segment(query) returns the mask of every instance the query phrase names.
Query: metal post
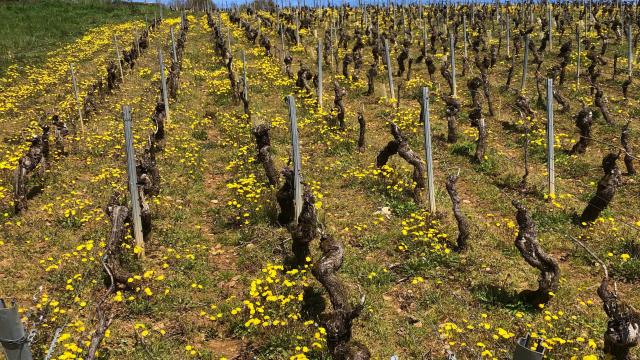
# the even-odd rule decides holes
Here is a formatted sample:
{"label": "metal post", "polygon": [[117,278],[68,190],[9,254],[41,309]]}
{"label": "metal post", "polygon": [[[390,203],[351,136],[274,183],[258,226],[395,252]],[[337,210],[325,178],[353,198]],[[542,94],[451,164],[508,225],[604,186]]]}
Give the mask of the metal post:
{"label": "metal post", "polygon": [[422,87],[422,108],[424,128],[424,144],[426,153],[427,175],[428,196],[429,202],[429,210],[431,214],[435,214],[436,210],[434,182],[432,150],[431,135],[429,109],[429,91],[427,87]]}
{"label": "metal post", "polygon": [[138,33],[136,30],[134,33],[134,39],[137,52],[137,56],[140,57],[141,55],[141,53],[139,45],[139,38]]}
{"label": "metal post", "polygon": [[117,64],[118,66],[122,81],[124,82],[124,79],[122,66],[120,58],[120,54],[117,42],[117,39],[115,35],[114,34],[113,39],[115,48]]}
{"label": "metal post", "polygon": [[31,336],[27,334],[21,321],[15,303],[11,308],[7,308],[3,299],[0,299],[0,338],[2,341],[0,344],[4,349],[7,360],[32,360],[32,355],[30,347]]}
{"label": "metal post", "polygon": [[423,21],[422,27],[423,29],[423,43],[425,56],[427,53],[427,45],[428,41],[427,30],[427,22],[426,17]]}
{"label": "metal post", "polygon": [[466,14],[463,14],[463,33],[464,53],[464,58],[466,59],[468,56],[468,52],[467,41],[468,43],[467,31]]}
{"label": "metal post", "polygon": [[130,197],[132,205],[132,214],[134,226],[134,235],[135,245],[139,251],[139,256],[144,256],[144,241],[142,232],[141,215],[137,182],[135,151],[133,145],[131,107],[125,104],[122,108],[123,112],[125,145],[127,160],[128,181],[129,187]]}
{"label": "metal post", "polygon": [[510,41],[511,31],[510,22],[509,11],[509,7],[507,7],[506,14],[506,46],[507,56],[510,56]]}
{"label": "metal post", "polygon": [[177,59],[176,46],[175,42],[174,31],[173,27],[170,28],[171,40],[172,48],[173,62],[176,63],[177,63]]}
{"label": "metal post", "polygon": [[72,79],[72,83],[74,94],[75,99],[78,109],[79,118],[81,133],[84,133],[84,126],[83,119],[82,106],[79,99],[79,95],[78,91],[77,82],[73,65],[74,64],[70,64],[70,70]]}
{"label": "metal post", "polygon": [[319,110],[322,110],[323,104],[323,74],[322,61],[323,63],[322,54],[322,42],[319,38],[318,42],[317,53],[318,81],[317,94],[317,98],[318,106]]}
{"label": "metal post", "polygon": [[553,196],[555,193],[555,187],[554,142],[553,108],[553,79],[547,79],[547,164],[549,180],[549,194]]}
{"label": "metal post", "polygon": [[549,31],[548,38],[548,49],[550,53],[552,50],[552,6],[550,3],[548,6],[548,27]]}
{"label": "metal post", "polygon": [[633,55],[632,34],[632,25],[630,21],[628,24],[628,74],[629,78],[631,78],[633,69]]}
{"label": "metal post", "polygon": [[281,34],[282,52],[282,57],[281,61],[284,61],[284,59],[286,55],[286,50],[284,32],[284,25],[280,24],[281,30]]}
{"label": "metal post", "polygon": [[289,109],[290,130],[292,142],[292,154],[294,177],[294,192],[295,214],[293,224],[297,225],[299,216],[302,210],[301,165],[297,124],[297,120],[295,98],[291,95],[287,95],[285,99]]}
{"label": "metal post", "polygon": [[427,165],[427,187],[429,199],[429,212],[434,215],[436,211],[436,199],[435,190],[433,186],[433,155],[431,149],[431,123],[429,119],[429,89],[426,87],[422,87],[422,112],[424,127],[424,147],[426,155]]}
{"label": "metal post", "polygon": [[452,83],[452,92],[453,92],[452,96],[455,97],[457,96],[456,76],[455,61],[455,42],[452,29],[449,31],[450,45],[450,63],[451,67]]}
{"label": "metal post", "polygon": [[299,25],[299,15],[297,10],[296,9],[295,16],[295,25],[296,27],[295,32],[296,44],[297,46],[300,45]]}
{"label": "metal post", "polygon": [[159,45],[158,49],[160,68],[161,77],[161,81],[162,95],[165,109],[166,117],[166,123],[168,124],[170,120],[169,111],[168,93],[167,88],[166,79],[164,70],[163,54],[162,49]]}
{"label": "metal post", "polygon": [[580,83],[581,52],[581,44],[580,27],[579,22],[576,26],[577,49],[577,53],[576,60],[577,58],[576,75],[577,87],[579,87]]}
{"label": "metal post", "polygon": [[525,88],[527,75],[528,63],[529,43],[529,34],[525,35],[525,47],[524,51],[523,70],[521,82],[520,91],[523,92]]}
{"label": "metal post", "polygon": [[246,60],[246,56],[245,51],[243,48],[241,55],[242,55],[243,69],[243,75],[242,73],[243,79],[243,91],[245,95],[245,97],[248,101],[248,88],[247,77]]}
{"label": "metal post", "polygon": [[394,88],[393,75],[391,63],[388,39],[385,39],[385,57],[387,65],[388,79],[391,97],[391,98],[395,98]]}

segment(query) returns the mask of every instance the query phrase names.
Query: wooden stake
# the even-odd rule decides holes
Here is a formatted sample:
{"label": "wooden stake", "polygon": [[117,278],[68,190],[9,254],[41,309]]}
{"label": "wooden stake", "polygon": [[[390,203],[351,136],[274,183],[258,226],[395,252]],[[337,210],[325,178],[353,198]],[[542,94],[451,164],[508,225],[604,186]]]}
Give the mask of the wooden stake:
{"label": "wooden stake", "polygon": [[131,106],[125,105],[122,109],[123,113],[125,145],[127,160],[127,167],[130,198],[132,206],[132,213],[134,229],[134,235],[135,245],[138,251],[138,257],[144,257],[144,242],[142,230],[141,213],[138,190],[136,169],[135,152],[133,145]]}
{"label": "wooden stake", "polygon": [[524,54],[523,67],[523,71],[521,81],[520,91],[523,93],[526,85],[526,82],[528,66],[529,44],[529,34],[525,35],[525,45]]}
{"label": "wooden stake", "polygon": [[385,39],[385,57],[387,65],[388,79],[389,86],[391,98],[395,98],[394,87],[393,75],[391,62],[390,57],[390,53],[388,39]]}
{"label": "wooden stake", "polygon": [[429,201],[429,210],[431,214],[435,214],[436,210],[435,196],[434,181],[431,136],[429,108],[429,91],[427,87],[422,87],[422,108],[424,128],[423,135],[424,133],[424,145],[426,154],[427,172],[428,199]]}
{"label": "wooden stake", "polygon": [[118,45],[116,36],[114,34],[113,39],[115,48],[117,64],[118,66],[122,81],[123,83],[124,81],[124,79],[122,66],[120,58],[120,53]]}
{"label": "wooden stake", "polygon": [[450,44],[450,63],[451,67],[452,83],[452,90],[453,94],[452,95],[453,97],[457,97],[456,75],[455,62],[455,42],[453,34],[453,30],[449,32]]}
{"label": "wooden stake", "polygon": [[549,189],[549,194],[553,197],[555,194],[555,168],[554,145],[554,140],[553,97],[553,79],[547,79],[547,162]]}
{"label": "wooden stake", "polygon": [[164,69],[163,54],[162,49],[159,45],[158,49],[160,68],[161,79],[161,83],[162,95],[165,109],[166,117],[166,124],[169,124],[170,121],[169,110],[168,94],[165,74]]}
{"label": "wooden stake", "polygon": [[72,79],[72,83],[74,94],[75,99],[78,109],[79,118],[81,133],[84,133],[84,125],[83,118],[82,105],[80,101],[79,96],[77,84],[77,80],[76,78],[74,69],[73,64],[70,64],[70,70]]}
{"label": "wooden stake", "polygon": [[294,176],[294,192],[295,214],[293,224],[297,225],[299,216],[302,209],[302,195],[301,172],[301,162],[299,146],[299,141],[297,125],[297,120],[295,98],[291,95],[287,95],[285,99],[289,109],[290,128],[292,144],[292,157]]}
{"label": "wooden stake", "polygon": [[171,40],[172,49],[173,61],[175,63],[177,63],[177,59],[176,46],[175,42],[174,31],[173,27],[170,28]]}
{"label": "wooden stake", "polygon": [[323,71],[322,64],[323,60],[322,55],[322,41],[318,39],[317,54],[318,79],[317,95],[318,109],[322,111],[323,103]]}

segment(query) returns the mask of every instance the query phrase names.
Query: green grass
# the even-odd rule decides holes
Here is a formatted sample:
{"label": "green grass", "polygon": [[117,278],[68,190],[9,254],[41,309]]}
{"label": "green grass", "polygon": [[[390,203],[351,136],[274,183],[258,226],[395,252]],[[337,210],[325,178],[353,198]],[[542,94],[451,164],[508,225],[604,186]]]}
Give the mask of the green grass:
{"label": "green grass", "polygon": [[0,2],[0,75],[6,71],[7,67],[13,64],[23,65],[36,65],[45,60],[47,53],[60,47],[74,40],[90,29],[101,25],[126,21],[133,19],[145,19],[145,14],[152,20],[157,7],[143,4],[122,3],[118,2],[114,3],[102,0],[46,0],[40,1],[26,0]]}

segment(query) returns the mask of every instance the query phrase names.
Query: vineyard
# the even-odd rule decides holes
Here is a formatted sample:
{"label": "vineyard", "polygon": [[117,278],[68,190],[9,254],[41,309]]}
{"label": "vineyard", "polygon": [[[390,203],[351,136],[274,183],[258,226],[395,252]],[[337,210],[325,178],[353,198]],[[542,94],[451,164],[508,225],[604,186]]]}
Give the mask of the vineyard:
{"label": "vineyard", "polygon": [[8,359],[543,359],[640,359],[640,291],[640,189],[637,172],[640,149],[640,81],[635,79],[640,61],[640,7],[630,2],[407,3],[291,5],[260,2],[223,7],[211,5],[180,9],[148,5],[146,17],[98,25],[48,52],[37,66],[8,65],[0,74],[0,295],[0,340]]}

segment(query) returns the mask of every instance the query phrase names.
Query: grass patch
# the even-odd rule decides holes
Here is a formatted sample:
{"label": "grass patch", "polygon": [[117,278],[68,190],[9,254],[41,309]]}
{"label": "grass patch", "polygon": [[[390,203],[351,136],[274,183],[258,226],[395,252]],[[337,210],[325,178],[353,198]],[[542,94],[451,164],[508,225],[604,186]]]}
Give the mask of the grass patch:
{"label": "grass patch", "polygon": [[90,29],[104,24],[117,23],[137,19],[145,20],[145,14],[149,19],[153,19],[155,7],[141,4],[105,1],[61,1],[46,0],[42,1],[9,1],[0,3],[0,18],[2,22],[0,29],[0,74],[1,76],[10,64],[27,65],[36,65],[45,60],[48,52],[59,48],[65,44],[74,40]]}

